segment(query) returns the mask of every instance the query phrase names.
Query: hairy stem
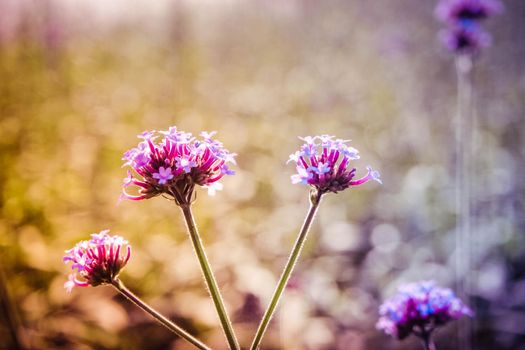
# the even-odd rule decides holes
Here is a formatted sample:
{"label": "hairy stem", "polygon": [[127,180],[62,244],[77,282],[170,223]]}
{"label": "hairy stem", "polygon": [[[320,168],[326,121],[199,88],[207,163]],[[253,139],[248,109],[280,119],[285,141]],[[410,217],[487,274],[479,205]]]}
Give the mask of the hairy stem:
{"label": "hairy stem", "polygon": [[161,314],[143,301],[137,296],[128,289],[119,279],[115,279],[112,284],[120,293],[133,303],[156,319],[160,323],[171,331],[187,341],[193,345],[197,348],[203,350],[210,350],[210,348],[197,339],[180,327]]}
{"label": "hairy stem", "polygon": [[221,324],[229,345],[229,348],[233,350],[240,350],[239,346],[233,330],[232,324],[229,318],[220,293],[216,280],[207,257],[192,213],[190,204],[180,206],[182,210],[190,237],[209,291],[220,319]]}
{"label": "hairy stem", "polygon": [[285,289],[294,267],[299,257],[306,238],[320,203],[322,194],[316,192],[311,195],[311,204],[305,220],[294,245],[291,253],[279,281],[270,303],[262,319],[250,349],[255,350],[259,348],[260,344],[271,319],[276,309],[280,299]]}

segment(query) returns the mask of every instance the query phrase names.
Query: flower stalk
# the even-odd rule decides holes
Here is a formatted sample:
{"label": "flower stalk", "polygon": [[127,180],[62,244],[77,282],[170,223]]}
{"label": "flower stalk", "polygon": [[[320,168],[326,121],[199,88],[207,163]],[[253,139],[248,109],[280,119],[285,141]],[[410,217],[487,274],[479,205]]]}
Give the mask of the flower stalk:
{"label": "flower stalk", "polygon": [[197,339],[180,327],[161,314],[143,301],[126,287],[118,278],[116,278],[110,283],[116,290],[133,303],[144,311],[149,314],[153,317],[161,324],[180,337],[187,341],[193,345],[198,349],[205,350],[210,350],[210,348]]}
{"label": "flower stalk", "polygon": [[[464,272],[470,271],[471,244],[472,240],[471,193],[473,141],[472,135],[474,128],[472,105],[473,88],[471,79],[473,63],[471,57],[467,55],[457,55],[456,59],[457,81],[457,102],[456,127],[456,162],[455,177],[457,218],[456,223],[457,230],[456,237],[456,247],[461,254],[457,254],[456,263],[458,286],[458,294],[463,298],[468,298],[470,283],[469,274]],[[471,332],[470,324],[461,324],[458,328],[460,341],[462,342],[465,349],[469,349]]]}
{"label": "flower stalk", "polygon": [[112,236],[108,234],[110,230],[105,230],[98,233],[92,234],[90,240],[81,241],[72,248],[66,251],[62,261],[72,264],[72,268],[75,272],[70,275],[68,280],[64,285],[67,292],[70,294],[74,287],[95,287],[101,285],[112,285],[119,292],[144,311],[148,313],[152,316],[160,323],[179,336],[186,340],[199,349],[209,350],[210,348],[198,340],[147,304],[125,287],[118,277],[121,270],[125,267],[131,256],[131,247],[128,241],[122,237],[117,235]]}
{"label": "flower stalk", "polygon": [[274,314],[280,300],[290,278],[297,261],[300,255],[309,230],[321,202],[322,192],[313,189],[310,194],[310,207],[304,222],[292,250],[290,255],[268,307],[258,328],[250,349],[254,350],[258,349],[271,319]]}
{"label": "flower stalk", "polygon": [[425,350],[436,350],[436,347],[433,341],[431,332],[423,332],[421,335],[421,337],[424,347]]}
{"label": "flower stalk", "polygon": [[451,289],[439,287],[432,281],[420,281],[400,286],[397,294],[383,302],[379,309],[380,317],[376,325],[377,329],[382,330],[387,334],[401,340],[406,338],[413,334],[423,340],[426,350],[435,350],[431,337],[436,328],[441,327],[464,316],[473,317],[473,311],[460,300]]}
{"label": "flower stalk", "polygon": [[240,348],[234,333],[232,324],[229,318],[218,287],[217,282],[214,275],[204,249],[193,215],[191,208],[191,204],[187,203],[180,206],[184,216],[188,231],[191,240],[196,254],[210,294],[216,309],[224,332],[228,342],[229,348],[233,350],[239,350]]}
{"label": "flower stalk", "polygon": [[338,139],[330,135],[298,137],[305,142],[297,152],[290,155],[289,162],[295,162],[297,173],[291,176],[292,183],[310,186],[310,208],[292,250],[269,305],[259,326],[251,346],[251,350],[258,349],[263,337],[285,289],[301,252],[309,230],[319,206],[323,195],[330,192],[337,193],[346,189],[361,185],[372,180],[381,183],[380,174],[369,166],[367,168],[367,175],[355,180],[356,170],[351,162],[360,158],[358,150],[347,145],[348,140]]}

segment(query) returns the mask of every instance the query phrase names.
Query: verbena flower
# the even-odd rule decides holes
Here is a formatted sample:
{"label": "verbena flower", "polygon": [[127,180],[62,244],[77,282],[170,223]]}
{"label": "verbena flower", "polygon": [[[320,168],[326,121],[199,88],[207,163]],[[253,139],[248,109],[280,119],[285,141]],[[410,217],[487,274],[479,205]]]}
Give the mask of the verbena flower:
{"label": "verbena flower", "polygon": [[478,26],[472,26],[470,27],[459,27],[443,29],[440,33],[440,38],[443,43],[450,51],[465,54],[476,54],[482,49],[490,46],[491,40],[491,35]]}
{"label": "verbena flower", "polygon": [[435,12],[437,18],[444,22],[454,25],[459,21],[477,21],[485,19],[490,16],[502,12],[503,8],[502,3],[498,0],[443,0],[438,3]]}
{"label": "verbena flower", "polygon": [[[112,236],[108,235],[109,230],[105,230],[98,233],[92,234],[90,240],[77,243],[75,247],[65,252],[67,254],[62,258],[65,263],[72,263],[71,267],[75,272],[69,275],[69,280],[63,285],[70,293],[75,286],[83,287],[90,286],[96,286],[102,284],[108,284],[115,280],[119,273],[129,260],[131,255],[131,247],[126,240],[119,236]],[[78,273],[81,279],[76,278]]]}
{"label": "verbena flower", "polygon": [[[214,195],[216,190],[223,189],[219,181],[224,175],[234,175],[233,171],[228,168],[227,163],[235,163],[235,154],[231,153],[223,147],[221,142],[213,139],[215,132],[209,133],[205,132],[201,133],[202,140],[198,140],[189,133],[179,131],[173,126],[167,131],[147,131],[137,136],[143,140],[136,147],[129,150],[124,154],[125,166],[131,167],[132,171],[128,171],[128,176],[124,181],[123,197],[128,199],[139,200],[150,198],[162,194],[173,197],[178,204],[190,203],[195,185],[203,186],[208,189],[208,194]],[[126,188],[131,185],[138,187],[138,195],[132,195],[126,192]]]}
{"label": "verbena flower", "polygon": [[296,163],[297,174],[291,176],[292,183],[296,184],[298,183],[311,186],[316,189],[321,194],[329,192],[336,193],[352,186],[356,186],[372,180],[378,181],[381,184],[380,174],[369,166],[367,175],[358,179],[354,179],[357,170],[352,166],[351,162],[360,158],[359,153],[356,149],[347,145],[348,140],[336,139],[333,136],[325,135],[310,137],[299,138],[305,142],[298,151],[291,155],[289,160]]}
{"label": "verbena flower", "polygon": [[451,289],[437,287],[433,281],[423,281],[404,285],[399,288],[399,293],[386,301],[379,308],[380,318],[376,326],[379,329],[390,335],[399,339],[403,339],[412,333],[418,336],[429,334],[437,327],[464,316],[472,316],[473,312],[457,297]]}
{"label": "verbena flower", "polygon": [[491,42],[490,36],[482,27],[480,23],[483,20],[495,14],[502,12],[503,6],[499,0],[441,0],[434,11],[437,18],[446,24],[446,28],[439,33],[442,41],[447,48],[453,52],[461,54],[468,54],[473,55],[479,52],[481,48],[489,46]]}

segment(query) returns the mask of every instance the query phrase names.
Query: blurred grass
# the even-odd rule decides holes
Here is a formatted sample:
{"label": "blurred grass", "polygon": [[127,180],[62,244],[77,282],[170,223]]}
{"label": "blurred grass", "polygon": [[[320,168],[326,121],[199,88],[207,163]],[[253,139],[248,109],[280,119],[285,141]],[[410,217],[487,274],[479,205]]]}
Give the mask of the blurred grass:
{"label": "blurred grass", "polygon": [[[62,288],[68,270],[61,262],[63,251],[93,232],[108,228],[130,240],[135,252],[122,277],[131,289],[217,349],[226,347],[177,208],[163,199],[117,205],[125,170],[121,168],[121,154],[137,143],[135,135],[146,129],[166,129],[172,124],[185,131],[217,130],[226,147],[239,154],[237,175],[224,180],[225,190],[212,198],[199,190],[195,212],[214,267],[243,345],[248,345],[273,288],[307,208],[307,189],[289,184],[292,167],[284,163],[300,143],[296,136],[327,133],[350,139],[361,152],[360,171],[369,163],[383,173],[384,186],[370,185],[326,197],[287,295],[264,343],[264,349],[323,349],[418,348],[417,341],[394,342],[374,329],[379,302],[401,282],[432,278],[451,287],[465,273],[472,273],[474,282],[471,304],[477,311],[474,342],[479,349],[516,348],[524,341],[523,314],[519,304],[524,299],[523,194],[524,147],[522,129],[525,86],[521,16],[525,13],[524,5],[510,1],[506,15],[493,21],[494,46],[479,59],[477,67],[478,98],[475,190],[476,240],[473,244],[473,271],[454,271],[454,234],[453,135],[451,122],[455,107],[455,78],[451,59],[434,38],[439,26],[432,18],[432,3],[391,1],[377,6],[361,1],[232,2],[226,6],[195,2],[165,2],[159,10],[136,7],[109,18],[101,15],[112,10],[56,1],[18,3],[1,0],[0,10],[12,20],[0,22],[0,261],[23,345],[35,349],[184,349],[188,348],[107,287],[76,289],[70,297]],[[456,340],[453,325],[438,334],[439,349],[454,349]],[[9,322],[3,314],[0,333],[6,340]]]}

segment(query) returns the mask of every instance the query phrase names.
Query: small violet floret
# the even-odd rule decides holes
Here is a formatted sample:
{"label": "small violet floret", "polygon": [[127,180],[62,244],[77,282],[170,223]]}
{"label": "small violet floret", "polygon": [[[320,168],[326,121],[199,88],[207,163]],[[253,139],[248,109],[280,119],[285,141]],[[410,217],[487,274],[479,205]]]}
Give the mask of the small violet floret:
{"label": "small violet floret", "polygon": [[346,145],[348,140],[337,139],[329,135],[299,137],[306,143],[301,146],[300,150],[290,155],[289,162],[296,162],[297,173],[291,176],[292,183],[299,184],[309,185],[318,190],[320,194],[331,192],[336,193],[352,186],[356,186],[372,180],[381,183],[379,172],[375,171],[369,166],[367,175],[359,179],[354,179],[357,170],[351,166],[351,161],[359,159],[359,155],[356,149]]}
{"label": "small violet floret", "polygon": [[399,339],[403,339],[412,334],[421,337],[425,337],[432,333],[435,328],[457,319],[463,316],[473,316],[473,312],[458,298],[451,289],[438,287],[433,281],[423,281],[404,285],[399,288],[399,293],[387,300],[379,308],[380,318],[376,326],[379,329],[390,335]]}
{"label": "small violet floret", "polygon": [[[177,130],[174,125],[166,131],[146,131],[137,136],[143,140],[136,147],[131,149],[124,154],[124,166],[132,167],[124,184],[123,197],[132,200],[141,200],[163,194],[173,197],[178,204],[185,204],[190,203],[195,185],[206,187],[210,195],[214,195],[216,191],[222,189],[222,185],[218,182],[224,175],[233,175],[234,173],[226,163],[235,163],[235,154],[230,152],[223,147],[221,142],[213,139],[216,132],[201,132],[202,140],[198,140],[189,133]],[[137,195],[129,194],[125,189],[132,185],[136,186],[139,190]]]}
{"label": "small violet floret", "polygon": [[171,168],[165,168],[161,166],[158,171],[158,172],[152,174],[152,177],[158,180],[158,184],[165,184],[175,176],[172,173]]}
{"label": "small violet floret", "polygon": [[[120,272],[130,259],[131,253],[131,247],[126,240],[119,236],[111,236],[108,234],[109,230],[105,230],[98,233],[92,234],[90,240],[77,243],[75,247],[66,251],[63,260],[66,263],[72,263],[71,268],[76,271],[69,275],[69,280],[63,285],[69,293],[76,286],[83,287],[90,286],[96,286],[102,284],[108,284],[114,282]],[[78,279],[77,274],[82,278]]]}

